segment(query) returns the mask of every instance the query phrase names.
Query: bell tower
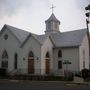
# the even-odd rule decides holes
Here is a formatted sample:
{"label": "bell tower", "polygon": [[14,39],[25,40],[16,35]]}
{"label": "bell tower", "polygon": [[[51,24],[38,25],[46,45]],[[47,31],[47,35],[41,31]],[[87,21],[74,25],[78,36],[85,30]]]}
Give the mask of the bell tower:
{"label": "bell tower", "polygon": [[46,34],[47,34],[59,32],[59,28],[60,22],[55,16],[53,12],[53,8],[54,8],[52,5],[52,13],[50,17],[48,17],[50,18],[45,21],[46,27],[45,35]]}
{"label": "bell tower", "polygon": [[52,33],[59,32],[59,28],[60,22],[55,16],[53,13],[52,14],[49,19],[45,21],[46,26],[46,30],[45,33],[47,34],[48,33]]}

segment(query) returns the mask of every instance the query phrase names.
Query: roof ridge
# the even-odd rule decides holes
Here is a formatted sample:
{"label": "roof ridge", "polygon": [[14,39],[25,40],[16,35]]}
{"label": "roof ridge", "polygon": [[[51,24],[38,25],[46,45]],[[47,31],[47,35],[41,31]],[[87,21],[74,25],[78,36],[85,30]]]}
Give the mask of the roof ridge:
{"label": "roof ridge", "polygon": [[70,31],[62,32],[60,33],[68,33],[78,31],[84,30],[83,31],[88,29],[86,28],[82,28],[84,29],[79,29]]}
{"label": "roof ridge", "polygon": [[38,35],[33,33],[32,33],[23,29],[19,28],[6,24],[4,25],[8,27],[6,28],[10,29],[11,28],[7,28],[9,27],[20,30],[31,34]]}
{"label": "roof ridge", "polygon": [[79,29],[81,30],[70,31],[59,34],[58,33],[56,34],[52,34],[51,36],[52,40],[56,46],[57,47],[62,47],[75,46],[77,45],[80,46],[82,42],[83,37],[85,36],[87,32],[85,31],[88,29]]}
{"label": "roof ridge", "polygon": [[9,27],[20,30],[25,32],[30,33],[30,32],[23,29],[19,28],[6,24],[4,25],[9,29],[11,29],[7,27]]}

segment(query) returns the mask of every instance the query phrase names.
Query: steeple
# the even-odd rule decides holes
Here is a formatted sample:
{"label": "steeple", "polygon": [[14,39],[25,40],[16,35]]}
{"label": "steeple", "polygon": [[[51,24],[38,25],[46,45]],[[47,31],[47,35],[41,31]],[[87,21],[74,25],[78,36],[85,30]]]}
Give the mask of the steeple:
{"label": "steeple", "polygon": [[55,16],[53,12],[52,13],[50,17],[48,17],[50,18],[45,21],[46,26],[46,30],[45,33],[47,34],[59,32],[59,28],[60,22]]}

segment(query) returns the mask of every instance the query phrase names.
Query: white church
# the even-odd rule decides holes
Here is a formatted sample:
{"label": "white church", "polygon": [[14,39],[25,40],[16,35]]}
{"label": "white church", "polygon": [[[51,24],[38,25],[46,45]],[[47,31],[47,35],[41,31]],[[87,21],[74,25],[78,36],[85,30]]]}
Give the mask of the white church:
{"label": "white church", "polygon": [[[53,75],[57,76],[57,75],[61,76],[65,74],[63,73],[67,70],[71,72],[78,72],[85,68],[89,69],[89,45],[88,40],[87,29],[83,29],[72,31],[65,32],[61,32],[59,29],[60,22],[55,16],[53,12],[50,17],[45,21],[46,27],[46,29],[45,34],[41,35],[34,34],[30,32],[25,31],[9,25],[4,25],[0,32],[0,68],[5,68],[9,74],[14,74],[16,73],[21,74],[40,75]],[[69,63],[70,64],[65,64],[65,63]]]}

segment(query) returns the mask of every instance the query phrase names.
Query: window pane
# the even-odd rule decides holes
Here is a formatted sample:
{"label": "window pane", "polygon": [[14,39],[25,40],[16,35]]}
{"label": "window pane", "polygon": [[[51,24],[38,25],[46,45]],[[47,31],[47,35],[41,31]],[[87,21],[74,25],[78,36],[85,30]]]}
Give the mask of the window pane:
{"label": "window pane", "polygon": [[46,53],[46,58],[47,58],[51,57],[49,56],[49,52]]}
{"label": "window pane", "polygon": [[14,68],[17,69],[17,65],[18,55],[16,53],[15,56]]}
{"label": "window pane", "polygon": [[4,51],[2,55],[2,59],[8,59],[8,55],[6,51]]}
{"label": "window pane", "polygon": [[2,61],[2,68],[8,68],[8,61]]}
{"label": "window pane", "polygon": [[62,57],[62,51],[60,49],[58,52],[58,57]]}
{"label": "window pane", "polygon": [[58,69],[61,69],[62,67],[62,61],[58,61]]}
{"label": "window pane", "polygon": [[57,23],[55,23],[55,27],[57,30]]}
{"label": "window pane", "polygon": [[48,26],[49,30],[51,27],[51,23],[49,21]]}
{"label": "window pane", "polygon": [[32,51],[30,51],[29,56],[30,57],[34,57],[34,55]]}

